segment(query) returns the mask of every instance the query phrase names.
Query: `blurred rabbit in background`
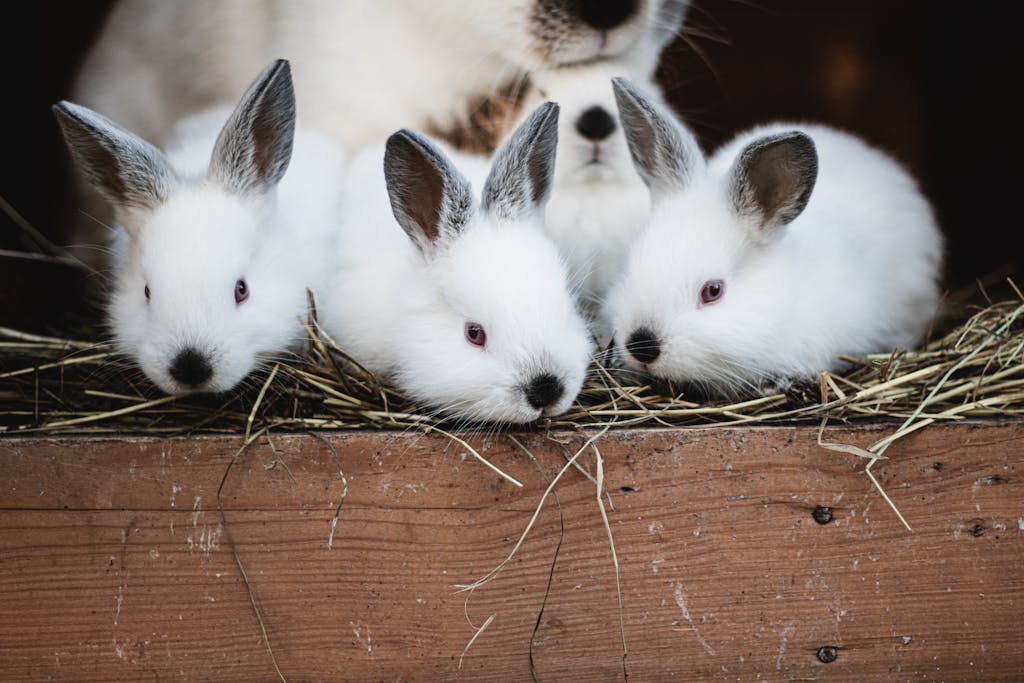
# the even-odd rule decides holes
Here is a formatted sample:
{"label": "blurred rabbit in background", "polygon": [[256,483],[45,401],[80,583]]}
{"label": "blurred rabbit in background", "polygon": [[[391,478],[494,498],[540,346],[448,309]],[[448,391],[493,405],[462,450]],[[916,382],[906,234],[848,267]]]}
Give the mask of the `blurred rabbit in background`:
{"label": "blurred rabbit in background", "polygon": [[[430,3],[395,0],[174,0],[123,0],[114,9],[78,77],[72,99],[115,120],[153,144],[162,145],[178,120],[196,110],[237,100],[252,74],[272,59],[284,56],[293,64],[300,119],[350,149],[380,142],[396,129],[407,127],[456,138],[474,112],[499,91],[511,92],[515,101],[530,72],[614,58],[643,72],[652,71],[661,50],[680,27],[690,0],[436,0]],[[93,195],[86,212],[105,222],[111,213]],[[486,144],[491,150],[507,129],[499,126]],[[95,243],[95,221],[90,221],[92,234],[80,235],[80,242]]]}

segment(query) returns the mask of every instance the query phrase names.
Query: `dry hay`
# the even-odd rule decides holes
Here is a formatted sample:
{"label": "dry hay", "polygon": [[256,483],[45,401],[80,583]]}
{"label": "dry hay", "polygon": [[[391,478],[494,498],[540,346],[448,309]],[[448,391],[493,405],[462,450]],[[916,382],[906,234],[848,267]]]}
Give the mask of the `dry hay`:
{"label": "dry hay", "polygon": [[[283,431],[368,428],[425,430],[445,433],[472,430],[472,426],[454,424],[413,403],[348,362],[343,352],[313,326],[309,329],[309,344],[304,358],[268,367],[241,389],[221,396],[161,396],[128,361],[106,344],[38,336],[0,327],[0,433],[127,433],[141,435],[173,435],[200,432],[249,433],[262,430]],[[646,424],[679,427],[711,427],[820,421],[824,417],[845,421],[900,419],[917,428],[937,420],[1024,415],[1024,298],[1014,286],[1014,298],[977,309],[963,323],[919,350],[850,358],[851,368],[841,373],[823,373],[818,383],[797,384],[784,391],[726,401],[695,401],[668,388],[636,383],[631,376],[593,363],[587,385],[569,413],[530,428],[586,430],[612,425],[620,427]]]}

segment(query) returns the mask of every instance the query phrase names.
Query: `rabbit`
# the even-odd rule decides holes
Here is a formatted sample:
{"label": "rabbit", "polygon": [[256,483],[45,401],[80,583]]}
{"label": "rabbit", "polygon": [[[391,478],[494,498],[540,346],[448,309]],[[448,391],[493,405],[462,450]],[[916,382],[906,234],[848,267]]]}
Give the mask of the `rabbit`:
{"label": "rabbit", "polygon": [[306,335],[302,323],[307,313],[307,287],[318,295],[329,278],[344,156],[322,133],[296,126],[294,94],[288,61],[278,60],[266,67],[233,110],[219,108],[195,114],[179,124],[178,137],[164,152],[106,118],[82,106],[64,101],[53,107],[71,153],[95,187],[116,207],[116,232],[113,245],[113,279],[108,314],[116,349],[133,360],[153,383],[167,394],[216,393],[231,390],[262,364],[295,348]]}
{"label": "rabbit", "polygon": [[162,144],[174,124],[187,113],[223,103],[245,87],[248,77],[277,54],[287,55],[296,69],[296,88],[303,99],[304,120],[349,149],[376,143],[403,126],[444,128],[458,126],[468,107],[532,69],[625,55],[651,63],[682,23],[690,0],[439,0],[429,3],[400,0],[177,0],[122,0],[113,10],[77,78],[73,94],[77,101],[117,120],[146,139]]}
{"label": "rabbit", "polygon": [[[460,421],[496,424],[522,424],[566,411],[580,391],[589,363],[591,346],[584,321],[568,289],[567,272],[554,244],[542,233],[542,211],[550,189],[557,139],[558,106],[548,103],[537,109],[501,147],[490,166],[480,157],[447,153],[425,136],[403,129],[387,140],[382,174],[379,148],[356,155],[350,167],[344,214],[337,247],[338,267],[320,314],[324,329],[357,364],[394,383],[412,398]],[[459,171],[449,157],[454,155],[470,179]],[[472,188],[484,187],[478,204]]]}
{"label": "rabbit", "polygon": [[[252,75],[279,53],[293,62],[305,123],[324,132],[349,151],[382,141],[397,128],[408,127],[454,138],[463,133],[489,98],[502,91],[519,93],[527,71],[541,67],[585,62],[615,57],[651,64],[682,24],[690,0],[437,0],[433,2],[382,0],[123,0],[115,6],[75,80],[72,99],[112,119],[158,146],[166,145],[176,122],[193,112],[230,103]],[[96,262],[87,245],[96,242],[95,221],[80,221],[72,238],[82,259]],[[110,212],[100,198],[80,187],[80,204],[88,214],[105,221]],[[488,135],[486,150],[492,151],[507,122]]]}
{"label": "rabbit", "polygon": [[629,254],[626,270],[605,301],[615,330],[615,343],[628,369],[730,395],[812,377],[825,370],[843,368],[840,355],[857,355],[911,347],[921,339],[938,307],[943,240],[930,205],[908,173],[890,157],[853,136],[824,125],[773,123],[742,133],[706,160],[693,136],[668,112],[626,80],[614,81],[615,94],[634,162],[652,197],[652,219]]}
{"label": "rabbit", "polygon": [[[545,229],[568,263],[571,279],[599,346],[607,344],[611,335],[610,325],[603,317],[601,304],[611,284],[623,270],[629,249],[647,222],[650,208],[649,192],[635,170],[621,125],[612,90],[612,78],[632,73],[639,69],[618,59],[559,69],[542,70],[531,74],[531,92],[524,102],[527,107],[540,98],[556,101],[560,105],[559,141],[553,188],[545,212]],[[633,74],[632,81],[642,83],[649,93],[659,93],[650,72]]]}

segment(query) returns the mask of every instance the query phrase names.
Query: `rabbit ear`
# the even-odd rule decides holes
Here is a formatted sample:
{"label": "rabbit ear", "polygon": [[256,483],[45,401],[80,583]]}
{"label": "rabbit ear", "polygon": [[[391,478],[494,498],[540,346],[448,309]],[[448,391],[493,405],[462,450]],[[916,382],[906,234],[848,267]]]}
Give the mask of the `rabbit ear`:
{"label": "rabbit ear", "polygon": [[492,167],[484,186],[482,208],[497,217],[512,220],[523,218],[540,212],[549,198],[553,177],[558,134],[559,105],[549,102],[539,107],[515,130],[511,136],[495,153]]}
{"label": "rabbit ear", "polygon": [[816,181],[818,166],[818,159],[815,146],[811,138],[800,132],[794,131],[758,139],[746,146],[732,166],[729,177],[729,195],[735,212],[742,217],[752,221],[761,238],[770,237],[798,216],[807,205]]}
{"label": "rabbit ear", "polygon": [[643,181],[650,189],[655,199],[665,194],[685,188],[697,174],[703,171],[705,164],[704,157],[693,135],[676,121],[675,117],[647,97],[633,84],[623,78],[612,78],[613,89],[627,141],[634,164]]}
{"label": "rabbit ear", "polygon": [[163,153],[150,144],[101,115],[86,108],[63,100],[52,107],[70,151],[92,185],[111,203],[125,208],[151,210],[164,201],[174,180],[174,173]]}
{"label": "rabbit ear", "polygon": [[454,238],[466,227],[473,213],[473,199],[469,183],[434,144],[419,134],[404,129],[393,134],[387,141],[384,160],[385,179],[393,213],[399,224],[425,255],[432,255],[439,244]]}
{"label": "rabbit ear", "polygon": [[295,98],[288,60],[279,59],[270,64],[249,87],[221,131],[214,146],[209,174],[225,187],[240,194],[264,193],[276,186],[287,170],[291,157],[295,125]]}

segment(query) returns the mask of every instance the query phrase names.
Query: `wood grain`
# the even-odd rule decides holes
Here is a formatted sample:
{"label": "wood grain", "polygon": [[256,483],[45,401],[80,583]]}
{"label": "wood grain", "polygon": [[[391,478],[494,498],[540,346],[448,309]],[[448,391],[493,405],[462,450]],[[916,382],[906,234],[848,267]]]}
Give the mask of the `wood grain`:
{"label": "wood grain", "polygon": [[[560,535],[559,511],[550,498],[520,551],[495,581],[466,596],[453,588],[485,575],[513,548],[546,486],[535,466],[504,436],[474,442],[484,455],[526,484],[517,490],[443,438],[353,431],[325,435],[338,452],[349,488],[330,550],[329,526],[343,489],[337,463],[323,442],[308,435],[277,436],[241,452],[227,476],[222,497],[228,530],[217,513],[216,492],[242,438],[10,438],[0,441],[0,681],[277,681],[226,533],[232,534],[282,671],[289,681],[530,681],[529,644]],[[991,422],[933,426],[897,443],[874,470],[915,531],[906,532],[863,474],[863,460],[817,447],[815,427],[723,430],[635,430],[609,433],[598,442],[604,460],[610,519],[620,566],[630,680],[1020,680],[1024,673],[1024,483],[1024,424]],[[613,565],[592,482],[573,469],[556,486],[566,526],[547,605],[533,646],[540,681],[622,680],[622,667]],[[523,437],[549,478],[565,461],[563,451],[541,434]],[[832,428],[828,439],[866,446],[893,427]],[[459,665],[459,655],[474,632],[463,611],[478,625],[496,615]],[[812,514],[819,505],[831,508],[833,521],[819,525]],[[825,665],[817,656],[821,647],[836,647],[836,660]],[[562,434],[570,449],[583,443],[580,435]],[[593,473],[594,454],[580,460]]]}

